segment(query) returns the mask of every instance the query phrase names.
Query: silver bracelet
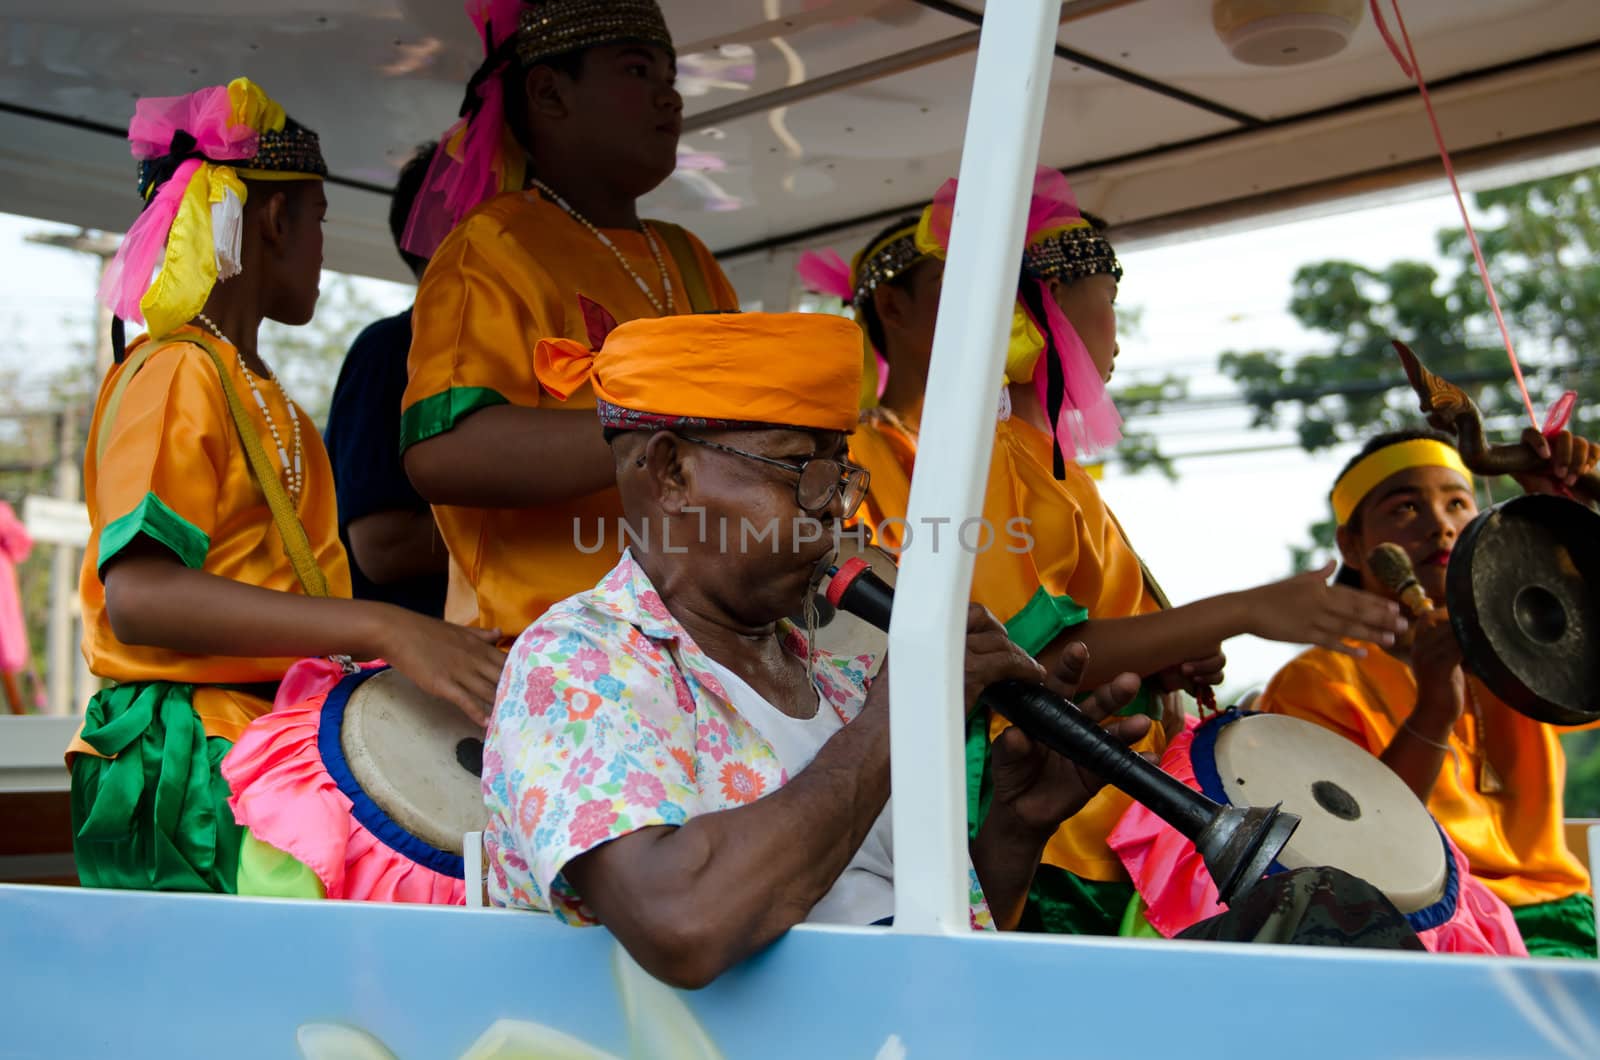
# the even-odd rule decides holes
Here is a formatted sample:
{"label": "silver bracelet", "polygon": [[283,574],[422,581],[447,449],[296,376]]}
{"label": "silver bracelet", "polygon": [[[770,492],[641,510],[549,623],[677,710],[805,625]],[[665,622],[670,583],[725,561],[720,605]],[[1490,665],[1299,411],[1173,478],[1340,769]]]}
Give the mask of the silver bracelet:
{"label": "silver bracelet", "polygon": [[1401,729],[1417,739],[1435,748],[1448,753],[1451,749],[1447,742],[1440,742],[1426,736],[1412,727],[1410,716],[1402,723]]}

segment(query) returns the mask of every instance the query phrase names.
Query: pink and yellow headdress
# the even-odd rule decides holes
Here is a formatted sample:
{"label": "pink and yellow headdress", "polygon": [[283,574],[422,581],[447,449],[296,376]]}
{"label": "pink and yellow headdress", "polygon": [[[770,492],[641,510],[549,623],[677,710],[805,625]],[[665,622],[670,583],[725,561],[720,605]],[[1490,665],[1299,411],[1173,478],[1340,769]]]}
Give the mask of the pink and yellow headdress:
{"label": "pink and yellow headdress", "polygon": [[[1047,283],[1051,279],[1075,280],[1100,273],[1120,279],[1123,271],[1108,240],[1081,214],[1067,179],[1056,170],[1038,167],[1027,222],[1018,300],[1015,305],[1004,373],[1007,383],[1034,382],[1053,427],[1056,477],[1064,476],[1064,460],[1114,445],[1120,438],[1121,419],[1083,341],[1049,293]],[[915,238],[920,249],[943,258],[947,251],[958,182],[952,178],[942,186],[922,216]]]}
{"label": "pink and yellow headdress", "polygon": [[242,179],[267,180],[321,179],[328,173],[316,134],[293,121],[259,86],[242,77],[225,86],[209,87],[184,96],[141,99],[128,129],[132,153],[139,161],[139,192],[146,205],[106,270],[99,291],[100,300],[121,320],[142,320],[153,337],[159,338],[191,320],[202,309],[214,285],[240,273],[243,207],[248,193]]}
{"label": "pink and yellow headdress", "polygon": [[520,190],[526,182],[526,155],[507,122],[504,95],[507,72],[513,68],[527,68],[554,57],[610,43],[638,41],[673,51],[673,42],[656,0],[466,0],[466,9],[483,46],[485,58],[468,83],[458,120],[439,138],[440,147],[426,175],[401,240],[402,250],[429,259],[451,229],[482,202],[504,191]]}

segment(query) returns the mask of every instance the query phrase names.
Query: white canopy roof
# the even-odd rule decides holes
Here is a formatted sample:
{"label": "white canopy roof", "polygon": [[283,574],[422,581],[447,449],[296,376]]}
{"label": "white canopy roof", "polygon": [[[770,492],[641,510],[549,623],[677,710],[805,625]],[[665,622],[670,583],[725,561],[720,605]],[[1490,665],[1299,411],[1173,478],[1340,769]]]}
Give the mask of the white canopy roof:
{"label": "white canopy roof", "polygon": [[[122,229],[134,214],[132,167],[122,135],[137,95],[180,93],[247,73],[321,134],[333,175],[327,254],[330,268],[404,279],[387,230],[385,189],[416,142],[436,137],[453,118],[478,55],[476,39],[456,0],[221,0],[8,0],[0,90],[0,210],[99,228]],[[964,0],[664,0],[679,48],[686,117],[679,172],[647,201],[647,213],[688,225],[717,252],[736,257],[777,246],[838,240],[843,247],[926,197],[957,168],[982,4]],[[1292,67],[1247,66],[1230,57],[1199,0],[1069,0],[1064,4],[1041,157],[1071,174],[1083,205],[1121,226],[1123,241],[1272,211],[1389,182],[1436,176],[1439,166],[1419,101],[1365,13],[1348,47],[1331,58]],[[1451,146],[1468,165],[1600,141],[1600,5],[1590,0],[1408,0],[1403,7]]]}

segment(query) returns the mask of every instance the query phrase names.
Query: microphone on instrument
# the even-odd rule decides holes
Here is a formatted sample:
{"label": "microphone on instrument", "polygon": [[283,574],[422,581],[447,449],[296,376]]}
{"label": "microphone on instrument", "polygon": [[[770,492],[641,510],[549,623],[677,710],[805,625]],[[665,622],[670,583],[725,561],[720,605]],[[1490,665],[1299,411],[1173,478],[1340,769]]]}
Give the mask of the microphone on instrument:
{"label": "microphone on instrument", "polygon": [[[1239,899],[1262,878],[1299,824],[1300,817],[1273,807],[1225,807],[1184,785],[1110,736],[1073,704],[1039,683],[1007,678],[983,690],[981,703],[1006,717],[1031,738],[1092,771],[1148,808],[1194,843],[1217,886],[1219,898],[1225,905]],[[857,556],[830,570],[824,596],[831,604],[883,630],[889,629],[894,590],[874,573],[868,563]]]}
{"label": "microphone on instrument", "polygon": [[1372,573],[1386,589],[1395,594],[1413,618],[1420,617],[1433,609],[1434,605],[1418,581],[1411,562],[1405,551],[1397,544],[1386,542],[1375,547],[1367,557],[1368,566]]}

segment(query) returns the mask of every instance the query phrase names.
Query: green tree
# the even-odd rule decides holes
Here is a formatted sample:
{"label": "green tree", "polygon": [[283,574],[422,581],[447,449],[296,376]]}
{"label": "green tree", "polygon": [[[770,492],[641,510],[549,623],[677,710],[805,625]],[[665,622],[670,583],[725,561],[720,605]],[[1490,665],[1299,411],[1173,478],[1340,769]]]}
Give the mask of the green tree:
{"label": "green tree", "polygon": [[[1511,440],[1529,423],[1463,228],[1438,232],[1438,251],[1454,268],[1448,277],[1421,261],[1399,261],[1378,269],[1338,260],[1306,264],[1296,273],[1289,308],[1300,324],[1330,340],[1325,350],[1294,355],[1278,350],[1227,351],[1218,364],[1253,410],[1252,426],[1265,428],[1291,423],[1304,450],[1316,451],[1422,421],[1389,342],[1392,337],[1408,342],[1434,371],[1468,390],[1484,414],[1489,434]],[[1477,194],[1473,203],[1484,220],[1475,227],[1539,415],[1565,390],[1576,390],[1580,402],[1570,429],[1593,438],[1600,426],[1600,258],[1600,169],[1590,169]],[[1600,733],[1578,733],[1565,738],[1571,761],[1567,787],[1568,814],[1600,815]],[[1295,569],[1312,568],[1333,552],[1334,525],[1326,520],[1310,527],[1309,542],[1291,549]],[[1509,480],[1480,485],[1502,498],[1516,491]]]}

